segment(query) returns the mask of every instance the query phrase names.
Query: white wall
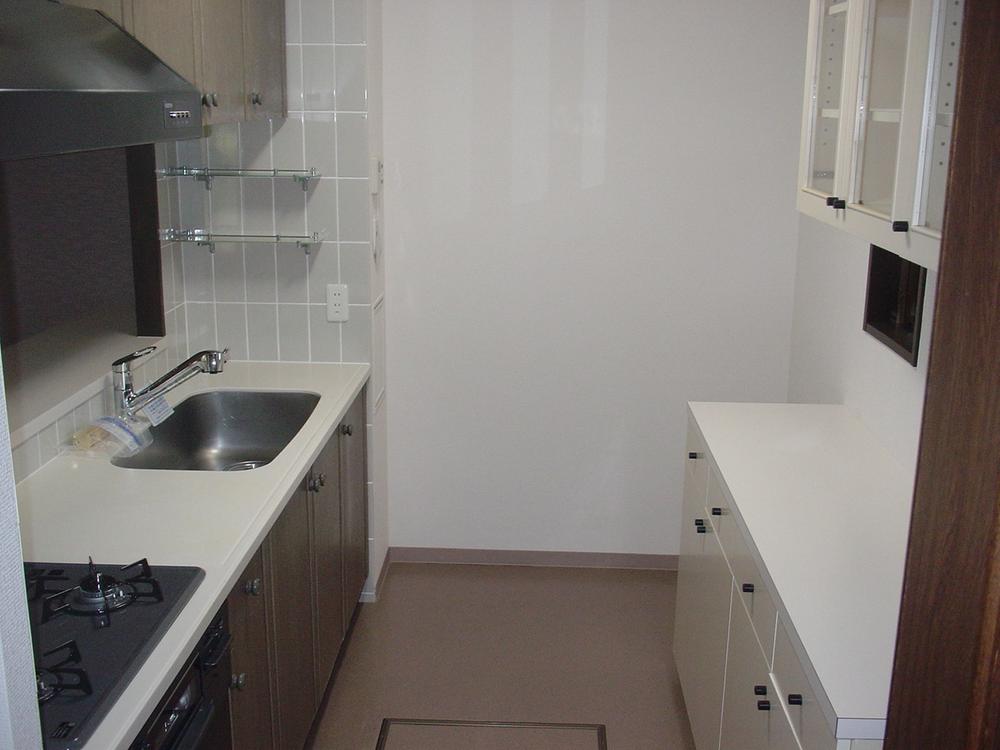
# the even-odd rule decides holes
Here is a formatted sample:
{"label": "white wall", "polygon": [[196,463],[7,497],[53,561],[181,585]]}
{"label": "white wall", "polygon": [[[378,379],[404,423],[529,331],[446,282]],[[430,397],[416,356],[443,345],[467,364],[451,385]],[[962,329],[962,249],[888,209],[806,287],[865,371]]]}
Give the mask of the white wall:
{"label": "white wall", "polygon": [[27,605],[11,451],[7,422],[5,394],[0,387],[0,588],[5,598],[5,606],[0,609],[0,747],[27,750],[41,747],[41,739],[34,676],[34,662],[28,618]]}
{"label": "white wall", "polygon": [[911,476],[915,474],[924,396],[937,272],[928,272],[922,331],[916,368],[862,330],[869,251],[867,243],[803,215],[800,224],[789,391],[790,402],[842,403],[851,406]]}
{"label": "white wall", "polygon": [[760,4],[693,0],[481,0],[384,0],[388,361],[393,407],[389,428],[390,541],[391,545],[652,553],[677,553],[686,400],[786,400],[797,218],[794,210],[807,3],[789,0]]}

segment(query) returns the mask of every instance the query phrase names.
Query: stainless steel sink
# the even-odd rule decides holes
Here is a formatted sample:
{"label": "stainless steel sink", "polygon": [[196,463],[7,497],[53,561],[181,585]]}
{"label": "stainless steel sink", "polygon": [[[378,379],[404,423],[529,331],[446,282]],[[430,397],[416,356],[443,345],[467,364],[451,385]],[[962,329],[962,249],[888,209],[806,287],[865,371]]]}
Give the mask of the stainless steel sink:
{"label": "stainless steel sink", "polygon": [[176,406],[173,414],[157,427],[152,428],[153,443],[133,456],[112,459],[113,464],[122,468],[217,471],[232,471],[253,469],[271,462],[295,436],[313,411],[319,399],[316,394],[301,392],[213,391],[191,396]]}

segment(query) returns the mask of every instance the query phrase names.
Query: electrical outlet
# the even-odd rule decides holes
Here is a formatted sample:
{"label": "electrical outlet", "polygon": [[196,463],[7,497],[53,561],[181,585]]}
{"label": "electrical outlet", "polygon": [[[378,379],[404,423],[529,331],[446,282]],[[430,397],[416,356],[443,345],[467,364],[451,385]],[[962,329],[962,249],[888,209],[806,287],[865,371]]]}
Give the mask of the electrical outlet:
{"label": "electrical outlet", "polygon": [[349,318],[348,286],[344,284],[327,284],[327,319],[331,322],[346,322]]}

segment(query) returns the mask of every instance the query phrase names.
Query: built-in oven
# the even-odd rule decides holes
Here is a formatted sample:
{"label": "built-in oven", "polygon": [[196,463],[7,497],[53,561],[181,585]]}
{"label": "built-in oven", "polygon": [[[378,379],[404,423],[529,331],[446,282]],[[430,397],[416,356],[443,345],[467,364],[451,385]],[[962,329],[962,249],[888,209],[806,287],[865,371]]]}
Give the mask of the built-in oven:
{"label": "built-in oven", "polygon": [[231,642],[225,605],[216,616],[166,694],[131,746],[130,750],[228,750],[232,747],[228,695],[231,672],[229,651]]}

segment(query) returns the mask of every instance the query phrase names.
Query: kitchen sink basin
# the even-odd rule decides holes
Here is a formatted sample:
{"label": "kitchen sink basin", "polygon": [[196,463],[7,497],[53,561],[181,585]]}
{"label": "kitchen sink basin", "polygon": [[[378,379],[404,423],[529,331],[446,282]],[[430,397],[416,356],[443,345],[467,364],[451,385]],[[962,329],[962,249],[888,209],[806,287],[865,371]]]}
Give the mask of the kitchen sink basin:
{"label": "kitchen sink basin", "polygon": [[319,395],[302,392],[214,391],[194,395],[177,404],[173,414],[158,426],[151,428],[153,443],[132,456],[112,459],[114,465],[125,468],[144,469],[219,471],[233,471],[253,469],[271,462],[295,436],[313,411],[319,399]]}

